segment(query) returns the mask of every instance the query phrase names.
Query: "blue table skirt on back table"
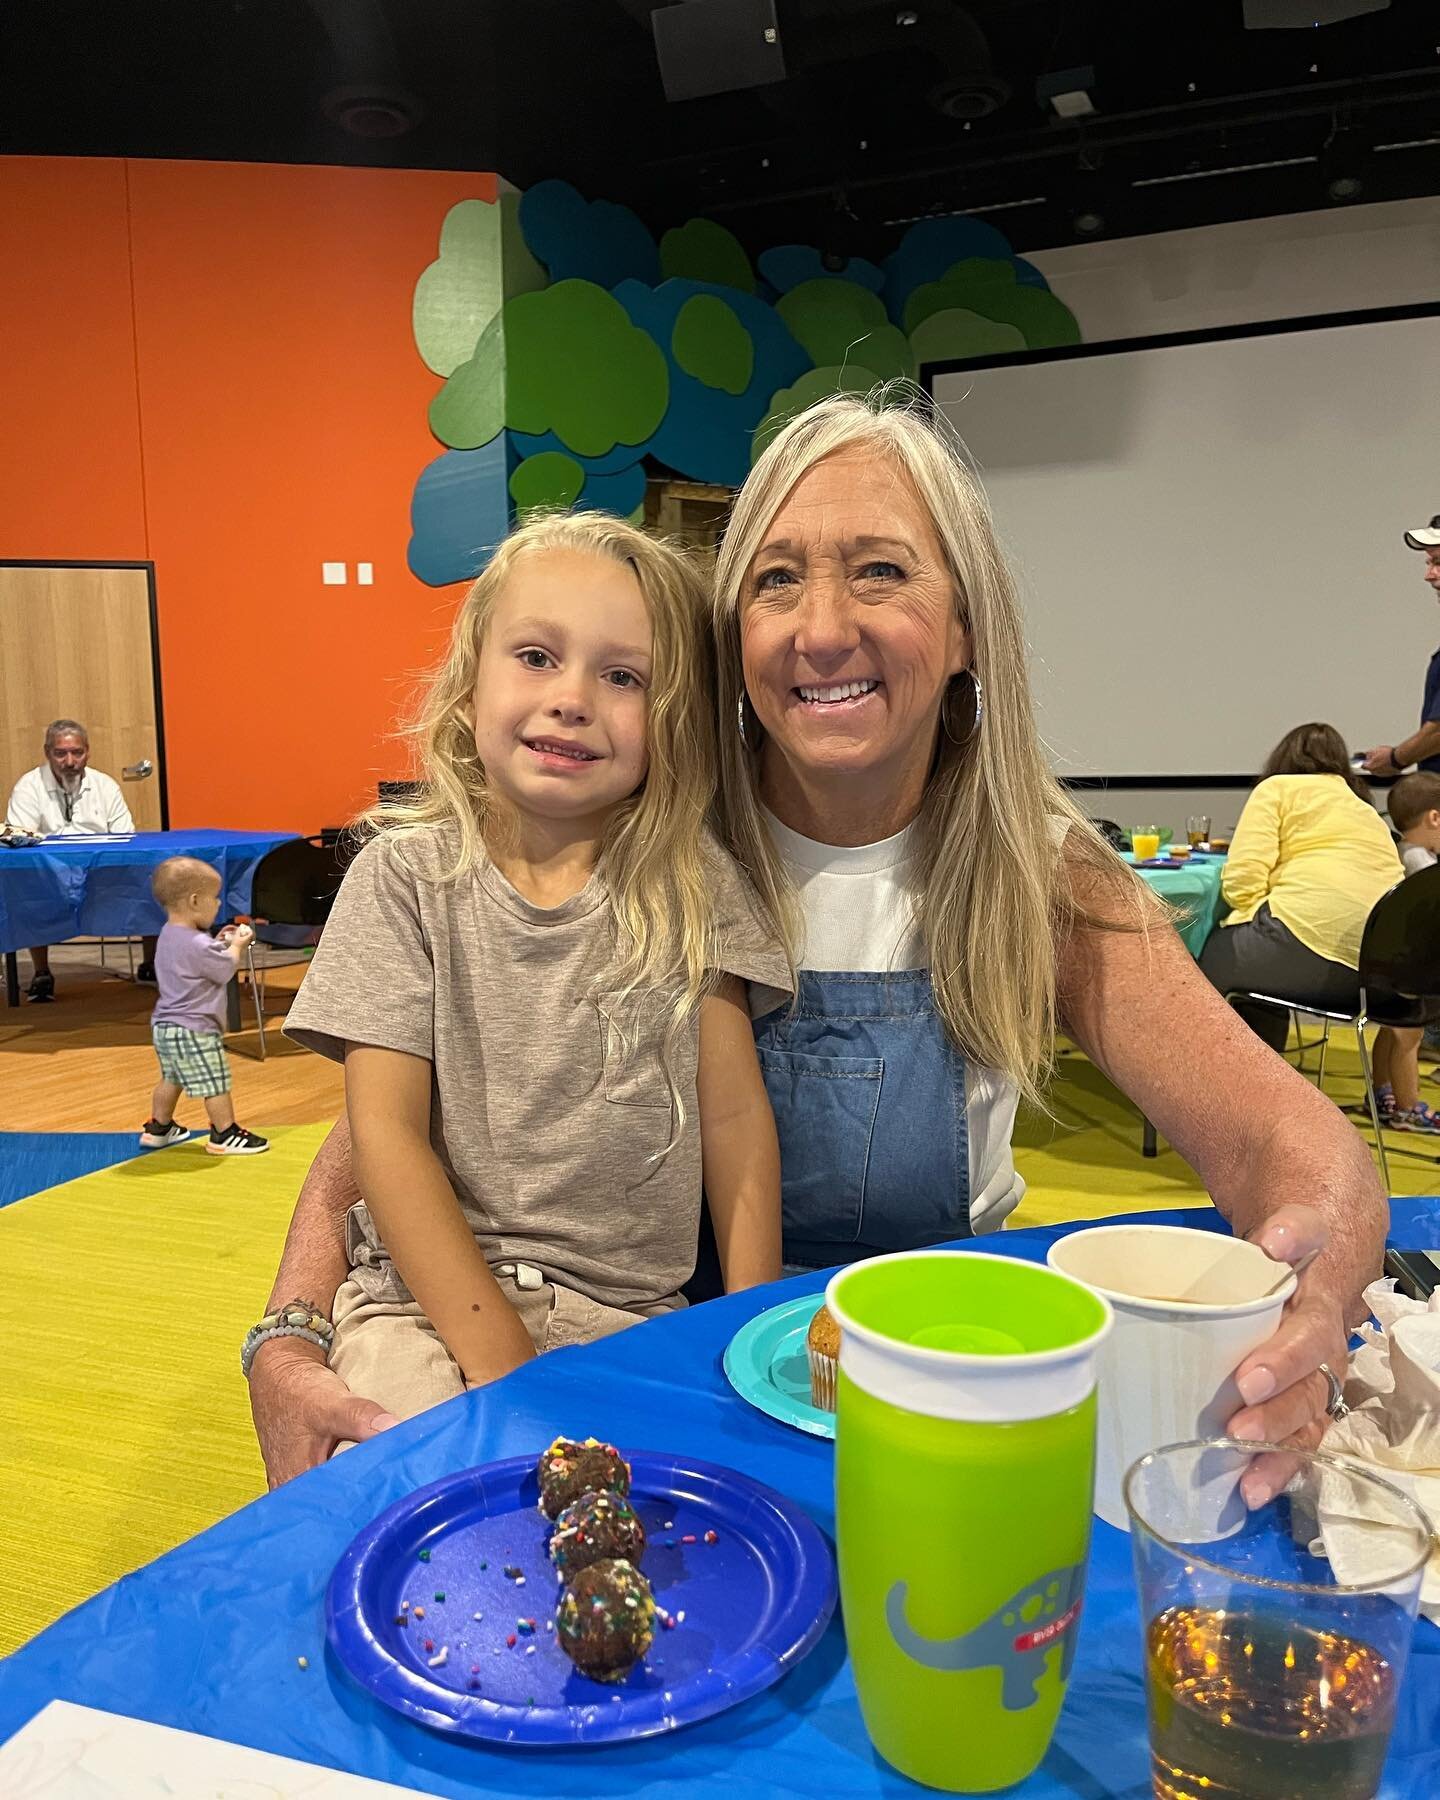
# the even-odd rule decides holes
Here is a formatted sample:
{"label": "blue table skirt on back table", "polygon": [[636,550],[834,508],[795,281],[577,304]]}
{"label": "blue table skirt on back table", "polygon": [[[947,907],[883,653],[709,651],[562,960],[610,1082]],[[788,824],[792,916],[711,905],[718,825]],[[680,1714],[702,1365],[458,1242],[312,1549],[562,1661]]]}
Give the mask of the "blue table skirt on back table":
{"label": "blue table skirt on back table", "polygon": [[137,834],[127,839],[90,839],[80,836],[52,839],[32,849],[0,850],[0,955],[35,945],[56,944],[78,936],[131,936],[160,932],[165,915],[151,895],[150,880],[156,866],[172,855],[192,855],[213,865],[222,876],[221,921],[249,910],[254,871],[267,852],[296,834],[197,829]]}
{"label": "blue table skirt on back table", "polygon": [[[54,1698],[67,1699],[394,1782],[433,1795],[677,1795],[710,1778],[752,1796],[872,1796],[922,1793],[879,1761],[864,1736],[838,1616],[810,1658],[768,1692],[706,1722],[644,1743],[564,1752],[507,1750],[451,1741],[380,1707],[353,1684],[325,1650],[323,1596],[332,1567],[357,1529],[397,1499],[453,1470],[512,1455],[535,1455],[556,1433],[595,1434],[631,1448],[688,1454],[735,1466],[797,1500],[833,1538],[832,1446],[769,1420],[733,1395],[720,1368],[724,1345],[743,1322],[780,1298],[821,1289],[824,1276],[807,1276],[691,1309],[583,1348],[549,1353],[496,1384],[461,1397],[284,1486],[82,1605],[0,1665],[0,1742]],[[1137,1800],[1149,1793],[1140,1644],[1128,1539],[1097,1520],[1079,1651],[1056,1738],[1039,1773],[1011,1792],[1028,1800]],[[1422,1620],[1401,1704],[1382,1800],[1431,1800],[1440,1790],[1440,1630]],[[1400,1248],[1440,1248],[1440,1199],[1394,1202],[1391,1241]],[[1065,1227],[1008,1232],[981,1244],[1039,1262]],[[1224,1230],[1213,1209],[1130,1216]],[[172,1479],[185,1482],[185,1444],[176,1443]],[[934,1720],[936,1732],[964,1732],[964,1718]]]}

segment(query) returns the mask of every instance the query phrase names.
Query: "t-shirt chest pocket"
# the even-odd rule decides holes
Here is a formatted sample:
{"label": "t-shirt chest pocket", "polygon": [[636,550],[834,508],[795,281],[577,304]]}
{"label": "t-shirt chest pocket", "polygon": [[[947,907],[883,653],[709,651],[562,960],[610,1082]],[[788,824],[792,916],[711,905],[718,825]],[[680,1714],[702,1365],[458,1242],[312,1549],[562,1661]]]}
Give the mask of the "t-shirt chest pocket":
{"label": "t-shirt chest pocket", "polygon": [[604,1097],[614,1104],[670,1109],[672,1096],[661,1053],[669,1017],[669,999],[660,989],[637,989],[627,993],[619,991],[597,993],[595,1002],[601,1045]]}

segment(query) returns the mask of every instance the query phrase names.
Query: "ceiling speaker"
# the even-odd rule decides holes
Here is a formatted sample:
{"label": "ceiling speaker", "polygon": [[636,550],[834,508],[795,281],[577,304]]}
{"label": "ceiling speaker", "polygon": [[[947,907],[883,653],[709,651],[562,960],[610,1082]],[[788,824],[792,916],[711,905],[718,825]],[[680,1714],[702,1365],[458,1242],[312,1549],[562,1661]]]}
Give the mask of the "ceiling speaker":
{"label": "ceiling speaker", "polygon": [[784,81],[786,72],[774,0],[684,0],[680,3],[656,8],[651,18],[661,77],[667,99],[673,102]]}

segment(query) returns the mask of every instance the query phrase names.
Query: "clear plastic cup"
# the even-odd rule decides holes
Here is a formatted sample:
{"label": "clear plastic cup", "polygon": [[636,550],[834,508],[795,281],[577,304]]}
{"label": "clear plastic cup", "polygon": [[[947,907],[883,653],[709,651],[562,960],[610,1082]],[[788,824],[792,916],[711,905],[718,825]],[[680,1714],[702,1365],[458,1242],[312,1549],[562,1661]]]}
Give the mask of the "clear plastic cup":
{"label": "clear plastic cup", "polygon": [[1220,1439],[1165,1446],[1138,1460],[1125,1479],[1143,1631],[1154,1795],[1164,1800],[1372,1800],[1378,1788],[1413,1633],[1424,1566],[1434,1546],[1434,1530],[1424,1511],[1398,1488],[1354,1461],[1321,1453],[1287,1452],[1297,1470],[1285,1490],[1260,1509],[1245,1510],[1217,1536],[1216,1495],[1233,1494],[1256,1455],[1275,1454],[1278,1447]]}
{"label": "clear plastic cup", "polygon": [[1161,841],[1161,832],[1158,826],[1148,825],[1132,829],[1131,837],[1132,852],[1138,862],[1158,857]]}

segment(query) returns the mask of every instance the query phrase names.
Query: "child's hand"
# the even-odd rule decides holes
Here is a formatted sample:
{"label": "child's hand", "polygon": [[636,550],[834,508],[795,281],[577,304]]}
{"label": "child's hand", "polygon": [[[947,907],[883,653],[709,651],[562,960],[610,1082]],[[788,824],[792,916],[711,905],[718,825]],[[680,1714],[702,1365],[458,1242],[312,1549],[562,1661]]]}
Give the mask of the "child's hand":
{"label": "child's hand", "polygon": [[243,949],[253,941],[255,935],[253,929],[248,925],[243,923],[227,928],[229,936],[228,941],[237,948]]}

